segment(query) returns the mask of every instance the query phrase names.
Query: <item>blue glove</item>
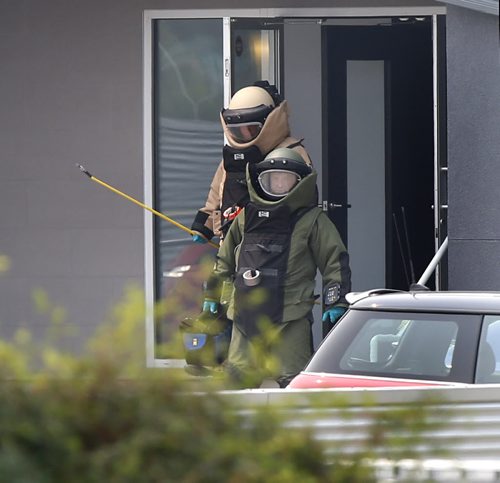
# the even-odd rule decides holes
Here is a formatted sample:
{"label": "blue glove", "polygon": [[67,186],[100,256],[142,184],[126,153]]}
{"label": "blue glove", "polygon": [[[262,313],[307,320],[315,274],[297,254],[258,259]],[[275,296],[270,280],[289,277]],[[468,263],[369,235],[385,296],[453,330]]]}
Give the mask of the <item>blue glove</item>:
{"label": "blue glove", "polygon": [[196,243],[203,244],[207,243],[209,241],[202,235],[197,233],[192,235],[192,241]]}
{"label": "blue glove", "polygon": [[205,299],[203,303],[202,310],[204,312],[209,312],[213,314],[217,314],[218,310],[218,303],[214,301]]}
{"label": "blue glove", "polygon": [[347,310],[345,307],[335,306],[337,307],[332,307],[328,309],[324,312],[322,317],[322,321],[328,321],[332,324],[335,324],[344,314]]}

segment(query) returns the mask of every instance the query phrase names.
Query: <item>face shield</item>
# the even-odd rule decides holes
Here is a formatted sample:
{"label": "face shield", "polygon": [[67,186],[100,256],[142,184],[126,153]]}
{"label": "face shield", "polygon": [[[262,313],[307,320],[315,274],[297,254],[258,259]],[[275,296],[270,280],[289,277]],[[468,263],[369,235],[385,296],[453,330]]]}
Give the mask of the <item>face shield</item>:
{"label": "face shield", "polygon": [[262,129],[264,123],[256,122],[245,122],[247,123],[231,124],[226,124],[228,130],[232,138],[236,141],[240,143],[245,143],[250,141],[256,138]]}
{"label": "face shield", "polygon": [[276,169],[270,169],[259,174],[258,181],[261,188],[268,196],[278,199],[287,195],[298,183],[302,179],[299,175],[291,171]]}

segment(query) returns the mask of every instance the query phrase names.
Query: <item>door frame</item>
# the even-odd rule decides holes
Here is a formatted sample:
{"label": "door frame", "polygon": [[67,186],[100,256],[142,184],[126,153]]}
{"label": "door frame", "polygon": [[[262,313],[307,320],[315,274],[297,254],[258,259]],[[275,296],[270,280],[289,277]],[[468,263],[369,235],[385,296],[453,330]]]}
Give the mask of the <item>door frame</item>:
{"label": "door frame", "polygon": [[[230,26],[231,18],[251,18],[316,19],[319,23],[325,19],[345,18],[408,16],[432,16],[434,20],[439,15],[446,15],[446,5],[431,7],[412,6],[386,7],[302,8],[212,9],[193,10],[181,9],[145,10],[143,14],[143,137],[144,203],[151,207],[154,201],[153,176],[153,134],[154,130],[153,119],[154,109],[153,100],[153,22],[160,19],[198,19],[207,18],[220,19],[223,24],[223,60],[224,108],[229,104],[231,87]],[[154,321],[155,289],[154,278],[155,274],[154,249],[153,215],[145,209],[144,214],[144,282],[146,309],[145,331],[146,361],[147,367],[177,367],[185,365],[183,360],[159,359],[155,358],[155,330]],[[435,147],[435,160],[436,170],[440,170],[437,160],[438,145]],[[436,67],[435,81],[437,97],[437,69]],[[437,108],[437,99],[435,99],[435,111]],[[434,203],[439,210],[440,204]],[[440,245],[438,239],[436,246]]]}

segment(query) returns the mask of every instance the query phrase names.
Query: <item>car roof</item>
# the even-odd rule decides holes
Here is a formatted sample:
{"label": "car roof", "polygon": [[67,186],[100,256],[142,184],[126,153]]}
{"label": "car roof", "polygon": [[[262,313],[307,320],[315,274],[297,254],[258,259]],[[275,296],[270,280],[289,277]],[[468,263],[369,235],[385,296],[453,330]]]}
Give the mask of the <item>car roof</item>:
{"label": "car roof", "polygon": [[347,299],[351,304],[350,308],[356,310],[404,311],[435,312],[486,313],[500,314],[500,292],[448,291],[412,291],[408,292],[384,289],[348,294]]}

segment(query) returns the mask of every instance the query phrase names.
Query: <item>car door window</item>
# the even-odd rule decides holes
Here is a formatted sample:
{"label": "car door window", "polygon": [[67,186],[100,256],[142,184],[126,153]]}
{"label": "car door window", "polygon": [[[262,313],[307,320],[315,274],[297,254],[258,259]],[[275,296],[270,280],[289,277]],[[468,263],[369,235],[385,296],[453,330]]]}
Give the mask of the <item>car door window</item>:
{"label": "car door window", "polygon": [[458,330],[458,325],[452,321],[418,320],[411,320],[399,342],[393,357],[386,365],[385,369],[391,372],[404,373],[415,375],[423,375],[431,377],[443,377],[449,374],[453,365],[453,350]]}
{"label": "car door window", "polygon": [[[323,342],[306,368],[305,372],[349,374],[364,376],[377,376],[472,383],[475,379],[477,350],[481,332],[482,316],[475,314],[451,313],[434,313],[351,309],[335,327]],[[499,326],[498,343],[494,347],[500,352],[500,324]],[[493,328],[490,337],[493,345]]]}
{"label": "car door window", "polygon": [[479,347],[475,381],[478,383],[500,383],[500,315],[491,315],[484,318],[483,327]]}
{"label": "car door window", "polygon": [[446,377],[452,369],[455,343],[459,327],[455,321],[447,320],[424,320],[416,318],[371,319],[367,321],[354,338],[342,357],[340,361],[340,368],[346,370],[353,370],[371,371],[390,376],[407,374],[409,376]]}

